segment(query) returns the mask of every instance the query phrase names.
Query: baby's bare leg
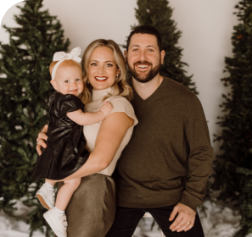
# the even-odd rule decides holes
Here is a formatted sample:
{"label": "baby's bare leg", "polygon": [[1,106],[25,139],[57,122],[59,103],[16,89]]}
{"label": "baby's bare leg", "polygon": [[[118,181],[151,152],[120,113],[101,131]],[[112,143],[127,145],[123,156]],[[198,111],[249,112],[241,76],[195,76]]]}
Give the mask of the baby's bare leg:
{"label": "baby's bare leg", "polygon": [[71,179],[73,180],[64,181],[64,182],[63,186],[59,189],[56,200],[55,205],[59,210],[64,211],[65,211],[66,208],[72,196],[75,191],[79,186],[81,181],[81,178]]}
{"label": "baby's bare leg", "polygon": [[45,179],[45,183],[46,183],[54,187],[54,185],[58,182],[53,180],[47,179]]}

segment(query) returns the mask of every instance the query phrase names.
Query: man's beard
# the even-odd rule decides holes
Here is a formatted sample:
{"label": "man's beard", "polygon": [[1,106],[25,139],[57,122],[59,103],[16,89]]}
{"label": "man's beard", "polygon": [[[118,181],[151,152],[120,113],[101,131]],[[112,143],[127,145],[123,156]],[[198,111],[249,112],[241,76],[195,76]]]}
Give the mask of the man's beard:
{"label": "man's beard", "polygon": [[[146,83],[153,79],[159,72],[160,71],[161,63],[159,63],[156,67],[152,68],[152,64],[150,62],[146,61],[139,61],[133,64],[133,68],[132,69],[126,60],[130,74],[134,77],[134,79],[141,83]],[[150,71],[147,74],[141,75],[135,71],[135,66],[139,64],[141,64],[150,65],[151,67]]]}

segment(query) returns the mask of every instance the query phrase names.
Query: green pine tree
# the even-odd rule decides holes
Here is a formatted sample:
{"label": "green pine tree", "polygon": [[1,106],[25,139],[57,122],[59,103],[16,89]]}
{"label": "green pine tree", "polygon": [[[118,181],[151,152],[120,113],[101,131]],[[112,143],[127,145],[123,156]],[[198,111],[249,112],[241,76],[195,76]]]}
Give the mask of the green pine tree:
{"label": "green pine tree", "polygon": [[240,209],[240,213],[242,217],[241,221],[240,222],[241,229],[235,234],[235,237],[242,237],[246,236],[252,232],[252,191],[251,193],[252,187],[252,169],[248,169],[241,167],[236,169],[237,173],[240,174],[240,177],[243,184],[241,191],[241,195],[239,197]]}
{"label": "green pine tree", "polygon": [[[64,38],[64,33],[61,25],[55,16],[50,16],[48,11],[41,10],[43,0],[26,0],[22,7],[18,7],[21,11],[20,15],[14,16],[16,21],[19,26],[15,28],[4,27],[9,34],[9,44],[4,44],[0,43],[0,170],[0,209],[9,214],[12,214],[16,200],[21,200],[23,204],[31,207],[32,212],[26,217],[26,222],[30,224],[31,236],[33,231],[38,229],[43,230],[42,228],[45,224],[42,215],[45,210],[39,205],[34,195],[42,182],[31,178],[31,171],[37,159],[36,149],[36,138],[39,131],[48,121],[46,100],[53,90],[50,84],[50,75],[48,70],[54,51],[67,51],[70,41]],[[46,236],[50,236],[49,231],[47,227]]]}
{"label": "green pine tree", "polygon": [[[137,2],[138,8],[134,10],[136,10],[136,17],[140,25],[150,25],[156,28],[159,32],[161,36],[163,43],[163,48],[166,54],[165,55],[164,62],[161,68],[161,75],[172,79],[181,83],[187,87],[192,91],[197,94],[197,91],[195,85],[191,80],[192,76],[187,76],[184,67],[188,65],[181,61],[182,53],[182,49],[177,46],[178,41],[181,35],[181,31],[177,30],[175,21],[171,19],[173,10],[169,6],[167,0],[138,0]],[[135,27],[133,25],[132,29]]]}
{"label": "green pine tree", "polygon": [[[249,232],[252,232],[251,223],[252,203],[250,194],[250,204],[245,212],[244,203],[248,203],[246,191],[249,182],[251,191],[251,176],[246,176],[240,172],[243,170],[248,170],[252,171],[252,111],[251,107],[252,103],[252,0],[241,0],[235,7],[237,10],[236,14],[239,22],[238,25],[234,26],[234,31],[232,36],[233,56],[225,58],[225,70],[230,75],[222,80],[225,86],[230,88],[230,93],[223,95],[224,101],[221,105],[224,115],[220,117],[218,123],[222,129],[220,135],[216,136],[215,140],[221,142],[220,153],[214,163],[214,171],[215,169],[214,182],[212,188],[215,190],[221,190],[219,197],[223,202],[233,204],[240,212],[242,216],[242,226],[246,226],[250,222],[250,228]],[[246,217],[246,211],[250,213],[250,219]],[[237,235],[241,237],[246,235]],[[247,223],[243,223],[246,219]],[[239,167],[239,173],[237,169]]]}

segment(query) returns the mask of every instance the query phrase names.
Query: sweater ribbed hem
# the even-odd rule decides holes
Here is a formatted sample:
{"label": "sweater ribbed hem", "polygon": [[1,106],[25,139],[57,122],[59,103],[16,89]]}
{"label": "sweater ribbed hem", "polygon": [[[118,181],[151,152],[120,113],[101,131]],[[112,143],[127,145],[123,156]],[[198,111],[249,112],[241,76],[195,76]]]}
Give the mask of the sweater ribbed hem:
{"label": "sweater ribbed hem", "polygon": [[182,195],[182,189],[183,187],[180,188],[171,190],[154,191],[151,195],[146,196],[141,193],[129,195],[130,194],[124,195],[117,195],[117,205],[122,207],[135,208],[154,208],[163,207],[167,206],[174,205],[180,202]]}
{"label": "sweater ribbed hem", "polygon": [[196,213],[197,209],[197,206],[203,202],[197,198],[197,197],[189,195],[183,194],[181,199],[180,202],[181,203],[189,207],[195,211]]}

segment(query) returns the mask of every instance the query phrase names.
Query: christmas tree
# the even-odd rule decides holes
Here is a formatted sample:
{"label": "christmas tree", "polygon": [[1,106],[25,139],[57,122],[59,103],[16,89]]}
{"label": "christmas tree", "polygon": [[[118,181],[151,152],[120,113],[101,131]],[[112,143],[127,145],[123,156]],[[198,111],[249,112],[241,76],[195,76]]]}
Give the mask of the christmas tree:
{"label": "christmas tree", "polygon": [[[26,0],[22,7],[18,7],[21,11],[20,15],[14,16],[16,22],[19,26],[15,28],[4,27],[9,34],[9,44],[0,44],[0,147],[0,209],[11,215],[15,209],[15,204],[17,200],[21,200],[23,204],[31,207],[31,211],[25,220],[30,224],[31,236],[33,231],[37,229],[43,230],[44,221],[42,215],[45,211],[38,203],[34,196],[42,181],[34,180],[31,177],[31,171],[37,159],[36,146],[36,138],[39,131],[48,121],[46,101],[52,91],[52,87],[50,84],[50,75],[48,70],[54,51],[67,51],[69,44],[69,40],[64,38],[64,33],[60,23],[55,16],[50,16],[48,11],[42,10],[42,0]],[[46,236],[50,236],[48,227],[46,231]]]}
{"label": "christmas tree", "polygon": [[240,222],[241,229],[236,233],[235,237],[242,237],[246,236],[251,233],[252,233],[252,195],[251,188],[252,190],[252,169],[248,169],[241,167],[237,169],[237,173],[240,174],[240,177],[243,184],[239,198],[240,208],[240,213],[242,217],[241,221]]}
{"label": "christmas tree", "polygon": [[241,0],[235,7],[237,10],[236,14],[239,22],[239,24],[234,27],[234,31],[232,36],[233,56],[225,58],[225,70],[229,75],[222,79],[224,86],[229,87],[230,93],[223,95],[224,101],[221,105],[224,116],[219,117],[218,123],[222,129],[220,135],[216,136],[215,140],[221,142],[220,153],[214,163],[214,171],[215,169],[214,182],[212,188],[215,190],[221,190],[219,197],[223,202],[231,204],[240,211],[242,218],[242,229],[237,236],[245,236],[244,232],[252,233],[251,216],[252,218],[252,201],[251,196],[248,191],[249,186],[251,194],[252,176],[247,174],[252,173],[252,111],[251,107],[252,101],[252,15],[252,0]]}
{"label": "christmas tree", "polygon": [[[150,25],[156,28],[159,32],[161,36],[163,43],[163,48],[166,54],[165,55],[164,62],[161,68],[161,75],[172,79],[181,83],[187,87],[192,91],[197,94],[195,84],[191,80],[192,76],[187,76],[184,68],[187,64],[181,61],[182,53],[182,49],[177,46],[178,41],[181,35],[181,31],[177,30],[175,21],[171,19],[173,10],[168,6],[168,0],[138,0],[137,3],[138,7],[136,10],[136,17],[139,22],[139,25]],[[133,25],[132,29],[135,27]]]}

